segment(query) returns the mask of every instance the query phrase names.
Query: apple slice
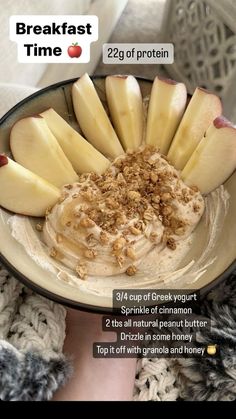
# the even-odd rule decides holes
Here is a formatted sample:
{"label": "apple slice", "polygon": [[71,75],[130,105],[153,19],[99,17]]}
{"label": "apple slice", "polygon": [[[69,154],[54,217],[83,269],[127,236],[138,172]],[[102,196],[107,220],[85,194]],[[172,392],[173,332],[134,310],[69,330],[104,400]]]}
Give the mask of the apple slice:
{"label": "apple slice", "polygon": [[24,118],[15,123],[11,131],[10,138],[10,147],[15,160],[26,168],[32,171],[54,185],[60,187],[65,184],[77,181],[78,177],[69,161],[62,150],[56,139],[49,129],[45,120],[40,115],[31,117]]}
{"label": "apple slice", "polygon": [[181,174],[182,179],[187,185],[192,186],[194,185],[198,187],[202,194],[206,194],[212,191],[224,182],[236,168],[236,129],[225,117],[217,117],[207,130],[205,135],[200,142],[188,161]]}
{"label": "apple slice", "polygon": [[78,173],[94,172],[98,174],[103,174],[110,164],[110,161],[107,159],[96,149],[89,143],[76,131],[54,110],[51,108],[39,114],[46,120],[46,122],[49,128],[57,140],[66,156],[71,163],[75,171]]}
{"label": "apple slice", "polygon": [[45,215],[47,208],[55,205],[60,196],[60,190],[43,179],[4,155],[0,155],[0,183],[1,187],[0,196],[0,206],[4,207],[4,208],[13,212],[25,215],[40,217]]}
{"label": "apple slice", "polygon": [[114,127],[125,150],[136,150],[140,145],[143,138],[143,106],[142,97],[139,85],[134,76],[122,76],[116,75],[106,77],[106,93],[109,109]]}
{"label": "apple slice", "polygon": [[171,163],[178,169],[182,170],[188,160],[202,138],[206,130],[216,117],[220,116],[222,112],[222,105],[219,97],[203,89],[198,87],[195,91],[184,114],[176,133],[167,156]]}
{"label": "apple slice", "polygon": [[113,159],[124,153],[123,150],[106,112],[100,100],[92,81],[87,74],[84,74],[78,81],[73,84],[72,91],[72,96],[75,114],[81,128],[87,140],[93,144],[93,146],[106,156]]}
{"label": "apple slice", "polygon": [[153,83],[148,110],[147,122],[146,141],[147,144],[152,145],[160,149],[160,153],[167,154],[169,147],[180,121],[186,107],[187,95],[187,91],[185,85],[182,83],[178,83],[172,80],[156,77]]}

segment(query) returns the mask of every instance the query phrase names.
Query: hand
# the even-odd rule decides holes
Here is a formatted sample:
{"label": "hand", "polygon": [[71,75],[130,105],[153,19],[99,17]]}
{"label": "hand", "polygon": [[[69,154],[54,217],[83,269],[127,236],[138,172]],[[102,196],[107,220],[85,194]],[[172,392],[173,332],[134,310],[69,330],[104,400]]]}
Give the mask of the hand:
{"label": "hand", "polygon": [[65,354],[73,358],[73,362],[74,372],[73,376],[66,386],[58,391],[53,400],[85,400],[89,401],[120,400],[132,400],[136,366],[136,358],[131,358],[127,359],[121,358],[93,358],[93,342],[111,342],[116,340],[116,333],[102,330],[102,315],[98,314],[84,312],[68,309],[66,322],[67,324],[67,333],[64,348]]}

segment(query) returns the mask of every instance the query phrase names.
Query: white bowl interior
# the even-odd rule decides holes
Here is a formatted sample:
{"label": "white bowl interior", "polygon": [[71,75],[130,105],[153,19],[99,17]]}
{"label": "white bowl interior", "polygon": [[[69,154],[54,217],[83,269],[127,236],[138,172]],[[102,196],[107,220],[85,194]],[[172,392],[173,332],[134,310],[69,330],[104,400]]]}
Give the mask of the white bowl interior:
{"label": "white bowl interior", "polygon": [[[27,254],[22,246],[12,237],[8,223],[8,219],[12,214],[0,208],[0,255],[17,271],[19,275],[24,277],[29,285],[33,286],[40,292],[42,292],[50,298],[76,306],[84,305],[97,307],[99,309],[107,309],[112,308],[112,298],[88,293],[57,279],[55,275],[46,271],[36,264]],[[9,133],[14,122],[23,117],[38,113],[50,107],[52,107],[75,128],[79,129],[73,110],[71,98],[71,92],[72,82],[67,82],[64,84],[60,84],[42,91],[34,95],[12,110],[12,112],[5,118],[3,118],[0,128],[0,153],[4,152],[9,153]],[[195,288],[201,290],[211,286],[217,277],[223,274],[230,265],[234,262],[236,254],[236,224],[235,220],[236,208],[236,172],[225,182],[225,187],[230,195],[229,208],[220,234],[209,255],[209,258],[217,257],[215,262],[210,265],[205,272],[194,284],[185,285],[184,288],[189,289]],[[205,224],[201,221],[197,227],[194,241],[188,253],[180,265],[182,265],[191,260],[197,258],[201,252],[204,245],[205,235]],[[94,80],[98,92],[105,106],[106,102],[104,90],[104,78],[98,78]],[[144,80],[139,80],[142,92],[144,97],[150,93],[152,83]]]}

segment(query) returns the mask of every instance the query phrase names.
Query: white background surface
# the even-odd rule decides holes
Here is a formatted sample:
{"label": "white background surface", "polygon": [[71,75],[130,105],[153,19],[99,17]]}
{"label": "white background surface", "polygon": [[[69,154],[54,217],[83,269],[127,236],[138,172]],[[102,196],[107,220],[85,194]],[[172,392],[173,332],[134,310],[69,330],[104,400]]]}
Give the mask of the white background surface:
{"label": "white background surface", "polygon": [[[0,79],[0,83],[14,83],[32,86],[45,86],[58,81],[78,76],[87,71],[91,74],[94,70],[100,57],[102,49],[102,44],[108,40],[128,0],[36,0],[0,0],[1,11],[0,16],[0,48],[1,52]],[[100,26],[99,41],[95,42],[91,51],[92,58],[89,64],[72,65],[64,64],[53,64],[49,65],[45,64],[20,64],[17,60],[17,55],[16,44],[9,39],[9,16],[16,14],[34,14],[38,15],[47,14],[84,14],[84,13],[98,15],[100,22]]]}

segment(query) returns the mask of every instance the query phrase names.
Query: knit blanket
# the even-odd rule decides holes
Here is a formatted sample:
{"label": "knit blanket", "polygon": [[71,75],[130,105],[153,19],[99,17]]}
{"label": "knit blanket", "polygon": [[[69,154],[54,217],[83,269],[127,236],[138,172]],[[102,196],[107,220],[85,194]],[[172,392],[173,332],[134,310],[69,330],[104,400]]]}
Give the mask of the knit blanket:
{"label": "knit blanket", "polygon": [[[66,382],[70,375],[72,366],[62,353],[62,349],[65,336],[65,308],[36,294],[21,284],[8,273],[4,268],[0,265],[0,400],[32,400],[37,401],[50,400],[57,389]],[[202,332],[199,338],[203,344],[207,345],[213,342],[219,345],[219,352],[217,357],[166,359],[138,359],[134,392],[134,400],[172,401],[177,399],[190,400],[236,400],[236,284],[234,274],[208,295],[201,307],[201,314],[212,320],[212,327],[210,331]]]}

